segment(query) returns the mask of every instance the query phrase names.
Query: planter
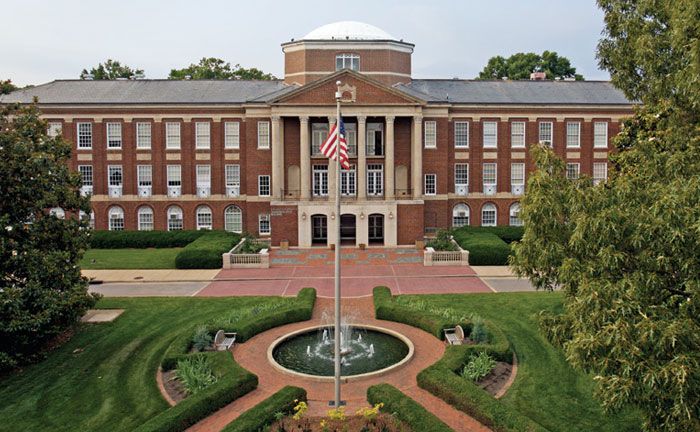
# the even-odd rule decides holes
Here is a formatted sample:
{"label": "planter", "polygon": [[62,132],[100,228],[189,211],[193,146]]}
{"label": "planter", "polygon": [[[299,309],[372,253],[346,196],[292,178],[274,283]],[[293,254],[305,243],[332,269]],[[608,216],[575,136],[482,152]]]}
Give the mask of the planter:
{"label": "planter", "polygon": [[359,249],[361,250],[365,250],[366,248],[366,244],[362,243],[359,244]]}
{"label": "planter", "polygon": [[283,250],[288,250],[289,246],[289,241],[287,240],[281,240],[280,243],[280,249]]}

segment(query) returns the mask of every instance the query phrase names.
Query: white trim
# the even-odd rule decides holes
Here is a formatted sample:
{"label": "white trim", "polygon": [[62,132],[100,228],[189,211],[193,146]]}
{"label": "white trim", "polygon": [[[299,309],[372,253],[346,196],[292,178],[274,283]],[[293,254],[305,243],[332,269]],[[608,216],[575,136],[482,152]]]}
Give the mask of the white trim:
{"label": "white trim", "polygon": [[[364,75],[370,75],[393,76],[398,76],[410,78],[413,76],[410,74],[386,71],[359,71]],[[338,72],[334,70],[332,71],[308,71],[285,74],[285,77],[291,77],[307,75],[320,76],[328,75]]]}
{"label": "white trim", "polygon": [[311,41],[299,40],[282,44],[282,49],[284,53],[294,52],[308,49],[321,50],[390,50],[402,52],[410,54],[413,53],[414,44],[396,41],[368,41],[364,42],[356,40],[349,41],[335,40],[317,40]]}

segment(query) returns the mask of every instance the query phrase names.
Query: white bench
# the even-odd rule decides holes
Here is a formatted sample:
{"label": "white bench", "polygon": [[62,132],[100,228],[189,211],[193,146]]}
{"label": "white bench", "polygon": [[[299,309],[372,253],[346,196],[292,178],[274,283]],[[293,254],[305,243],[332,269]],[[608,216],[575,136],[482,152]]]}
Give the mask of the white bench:
{"label": "white bench", "polygon": [[230,350],[234,344],[236,339],[236,333],[227,333],[220,329],[216,334],[214,338],[214,347],[219,351]]}
{"label": "white bench", "polygon": [[463,329],[459,324],[454,328],[443,329],[447,343],[451,345],[462,345],[465,339],[465,335]]}

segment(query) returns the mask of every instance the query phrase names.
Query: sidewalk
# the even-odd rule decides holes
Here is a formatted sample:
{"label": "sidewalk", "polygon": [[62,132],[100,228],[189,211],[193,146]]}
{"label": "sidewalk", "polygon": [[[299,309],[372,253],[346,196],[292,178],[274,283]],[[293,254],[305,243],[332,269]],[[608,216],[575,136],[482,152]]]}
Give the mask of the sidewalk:
{"label": "sidewalk", "polygon": [[145,270],[135,269],[133,270],[83,270],[82,273],[86,277],[107,283],[127,282],[131,283],[138,282],[197,282],[210,281],[221,271],[220,269],[198,270],[182,270],[174,269],[152,270]]}
{"label": "sidewalk", "polygon": [[477,276],[482,277],[500,277],[517,278],[517,275],[513,272],[509,266],[470,266]]}

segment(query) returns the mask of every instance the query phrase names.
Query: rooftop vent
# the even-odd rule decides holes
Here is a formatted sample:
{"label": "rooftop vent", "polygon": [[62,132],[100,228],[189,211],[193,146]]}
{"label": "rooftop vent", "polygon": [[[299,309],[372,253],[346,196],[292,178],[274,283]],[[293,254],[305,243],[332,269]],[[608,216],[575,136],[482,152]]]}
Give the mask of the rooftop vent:
{"label": "rooftop vent", "polygon": [[535,72],[532,72],[530,75],[530,80],[545,80],[546,78],[546,73],[544,72],[539,71]]}

